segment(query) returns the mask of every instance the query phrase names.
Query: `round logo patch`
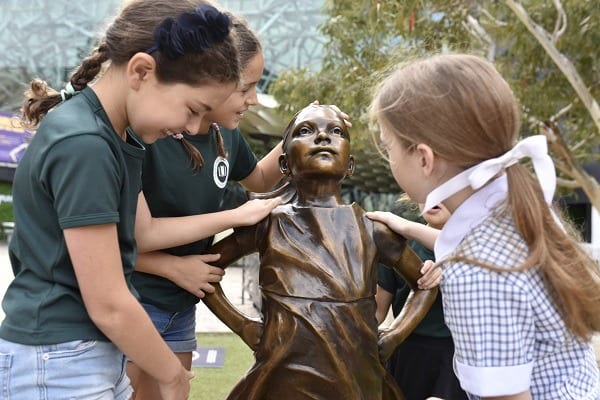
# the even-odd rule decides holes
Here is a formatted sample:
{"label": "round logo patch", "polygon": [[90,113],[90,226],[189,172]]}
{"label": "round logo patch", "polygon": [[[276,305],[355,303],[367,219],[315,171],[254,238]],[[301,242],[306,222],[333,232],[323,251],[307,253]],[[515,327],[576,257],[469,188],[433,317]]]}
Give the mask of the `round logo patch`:
{"label": "round logo patch", "polygon": [[229,164],[227,159],[222,157],[216,157],[213,167],[213,176],[216,186],[220,188],[224,188],[227,182],[229,173]]}

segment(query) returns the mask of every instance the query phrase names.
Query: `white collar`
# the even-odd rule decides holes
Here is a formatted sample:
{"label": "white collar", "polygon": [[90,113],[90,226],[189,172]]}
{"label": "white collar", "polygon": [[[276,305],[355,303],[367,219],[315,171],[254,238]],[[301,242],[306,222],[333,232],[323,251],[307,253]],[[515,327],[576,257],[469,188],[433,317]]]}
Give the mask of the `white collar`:
{"label": "white collar", "polygon": [[495,210],[495,206],[501,201],[507,198],[508,190],[508,184],[506,174],[502,175],[474,193],[461,204],[452,214],[441,231],[435,243],[434,250],[436,261],[440,262],[452,254],[467,234],[489,216]]}
{"label": "white collar", "polygon": [[519,142],[510,150],[498,157],[486,160],[456,175],[445,182],[428,194],[422,213],[426,212],[461,190],[469,186],[476,191],[508,167],[519,162],[522,158],[530,158],[547,203],[551,204],[556,185],[556,176],[553,162],[548,153],[546,136],[536,135],[525,138]]}

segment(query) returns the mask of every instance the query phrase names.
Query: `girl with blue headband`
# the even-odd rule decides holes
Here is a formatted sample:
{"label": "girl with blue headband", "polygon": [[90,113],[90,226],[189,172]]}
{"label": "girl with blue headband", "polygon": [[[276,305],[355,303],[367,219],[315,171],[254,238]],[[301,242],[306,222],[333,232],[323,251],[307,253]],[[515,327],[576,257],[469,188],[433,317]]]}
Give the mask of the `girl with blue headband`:
{"label": "girl with blue headband", "polygon": [[197,131],[205,114],[225,101],[234,90],[240,78],[239,60],[236,46],[230,34],[231,22],[229,17],[201,1],[183,0],[132,0],[126,5],[110,25],[96,47],[71,76],[65,89],[58,93],[39,80],[32,81],[23,106],[23,122],[38,129],[16,171],[13,188],[15,229],[9,252],[15,278],[8,289],[2,303],[6,316],[0,327],[0,361],[6,377],[0,397],[15,396],[26,398],[129,399],[132,392],[125,370],[126,357],[156,379],[162,399],[187,399],[192,373],[184,368],[162,339],[136,297],[131,281],[138,246],[146,248],[153,246],[167,247],[197,240],[198,221],[193,217],[149,220],[149,214],[142,211],[145,234],[133,236],[137,208],[147,210],[145,203],[138,206],[144,146],[130,131],[146,143],[184,131]]}

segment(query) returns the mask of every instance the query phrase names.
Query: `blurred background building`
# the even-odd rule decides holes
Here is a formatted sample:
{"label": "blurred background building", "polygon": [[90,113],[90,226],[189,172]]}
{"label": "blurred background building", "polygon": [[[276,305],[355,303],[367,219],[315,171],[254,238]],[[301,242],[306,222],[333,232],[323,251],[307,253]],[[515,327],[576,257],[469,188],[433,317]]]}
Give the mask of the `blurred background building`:
{"label": "blurred background building", "polygon": [[[71,72],[94,44],[111,17],[118,12],[124,0],[26,0],[2,0],[0,19],[0,106],[0,112],[17,112],[20,107],[26,84],[32,77],[41,77],[55,88],[61,88]],[[268,86],[281,70],[292,68],[320,68],[323,43],[317,27],[325,18],[319,10],[324,0],[222,0],[217,3],[235,13],[243,15],[262,40],[265,57],[265,69],[258,87],[260,105],[251,110],[241,125],[242,131],[260,147],[269,148],[278,140],[285,124],[272,110],[276,103],[268,94]]]}

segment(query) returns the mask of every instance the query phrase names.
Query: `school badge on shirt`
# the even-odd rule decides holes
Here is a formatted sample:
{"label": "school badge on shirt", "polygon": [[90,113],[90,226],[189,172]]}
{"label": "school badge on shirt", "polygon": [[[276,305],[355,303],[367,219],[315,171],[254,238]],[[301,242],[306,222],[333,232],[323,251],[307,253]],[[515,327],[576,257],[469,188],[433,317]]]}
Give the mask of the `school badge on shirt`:
{"label": "school badge on shirt", "polygon": [[215,184],[219,188],[224,188],[226,184],[228,179],[229,169],[229,164],[227,159],[219,156],[215,160],[213,167],[213,176]]}

